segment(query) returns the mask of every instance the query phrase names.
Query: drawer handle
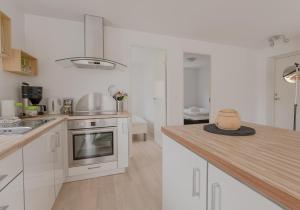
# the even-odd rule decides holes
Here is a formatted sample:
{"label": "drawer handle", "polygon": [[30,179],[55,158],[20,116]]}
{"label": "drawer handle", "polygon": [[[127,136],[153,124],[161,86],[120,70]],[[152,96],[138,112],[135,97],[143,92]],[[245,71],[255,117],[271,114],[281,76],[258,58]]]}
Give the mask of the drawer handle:
{"label": "drawer handle", "polygon": [[[4,180],[8,175],[6,174],[4,175],[0,175],[0,182]],[[1,207],[0,210],[2,210]]]}
{"label": "drawer handle", "polygon": [[193,188],[192,195],[193,197],[197,197],[200,198],[200,196],[201,184],[200,186],[201,178],[200,169],[198,168],[193,168]]}
{"label": "drawer handle", "polygon": [[89,167],[88,169],[90,170],[94,169],[101,168],[101,166],[96,166],[94,167]]}
{"label": "drawer handle", "polygon": [[9,207],[9,205],[5,205],[7,206],[2,206],[1,205],[0,210],[7,210]]}
{"label": "drawer handle", "polygon": [[[221,210],[221,187],[219,183],[213,183],[212,186],[212,197],[211,204],[212,208],[210,209],[215,210]],[[216,192],[218,189],[218,204],[216,201]],[[218,208],[215,207],[219,206],[218,207]]]}

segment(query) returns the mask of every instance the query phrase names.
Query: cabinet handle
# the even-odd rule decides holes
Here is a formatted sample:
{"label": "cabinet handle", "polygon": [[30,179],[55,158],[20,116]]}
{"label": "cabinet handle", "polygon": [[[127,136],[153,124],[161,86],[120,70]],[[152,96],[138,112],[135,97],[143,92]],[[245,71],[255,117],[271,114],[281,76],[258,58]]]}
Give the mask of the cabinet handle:
{"label": "cabinet handle", "polygon": [[94,167],[89,167],[88,169],[90,170],[94,169],[101,168],[101,166],[96,166]]}
{"label": "cabinet handle", "polygon": [[201,176],[200,169],[198,168],[193,168],[193,185],[192,196],[194,197],[196,197],[200,198],[200,194],[201,184],[200,186],[201,180]]}
{"label": "cabinet handle", "polygon": [[[8,175],[6,174],[2,175],[0,175],[0,182],[4,180]],[[0,210],[1,210],[1,209],[0,208]]]}
{"label": "cabinet handle", "polygon": [[[212,206],[211,210],[221,210],[221,187],[219,183],[213,183],[212,186],[212,195],[211,206]],[[215,200],[217,200],[216,197],[216,192],[218,189],[218,202]],[[215,207],[219,206],[218,207],[218,208]]]}
{"label": "cabinet handle", "polygon": [[4,205],[6,206],[0,206],[0,210],[7,210],[9,207],[9,205]]}
{"label": "cabinet handle", "polygon": [[60,147],[61,145],[61,141],[59,132],[56,132],[56,147]]}

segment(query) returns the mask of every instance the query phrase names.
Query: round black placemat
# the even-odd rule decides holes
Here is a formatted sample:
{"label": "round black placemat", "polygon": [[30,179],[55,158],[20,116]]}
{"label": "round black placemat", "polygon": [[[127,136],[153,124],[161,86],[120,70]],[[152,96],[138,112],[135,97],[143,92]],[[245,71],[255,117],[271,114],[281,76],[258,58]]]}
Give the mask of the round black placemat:
{"label": "round black placemat", "polygon": [[204,130],[208,132],[221,135],[236,136],[247,136],[254,135],[256,133],[255,129],[249,127],[243,126],[238,130],[224,130],[220,129],[214,124],[207,124],[209,125],[204,125]]}

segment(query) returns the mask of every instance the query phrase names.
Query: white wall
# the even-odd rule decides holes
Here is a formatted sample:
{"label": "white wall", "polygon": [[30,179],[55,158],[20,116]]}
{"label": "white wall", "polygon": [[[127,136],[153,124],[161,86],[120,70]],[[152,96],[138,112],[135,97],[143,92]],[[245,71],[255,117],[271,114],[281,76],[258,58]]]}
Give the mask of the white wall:
{"label": "white wall", "polygon": [[300,50],[300,38],[293,38],[289,43],[285,44],[279,44],[274,47],[267,47],[256,51],[256,60],[257,86],[258,91],[257,92],[256,108],[257,110],[257,122],[264,124],[273,125],[274,101],[274,72],[273,61],[275,57],[283,55],[292,54]]}
{"label": "white wall", "polygon": [[198,105],[199,87],[198,88],[199,81],[199,77],[198,75],[200,70],[198,69],[189,69],[185,68],[184,71],[184,107],[187,108],[193,106],[200,106]]}
{"label": "white wall", "polygon": [[[212,117],[218,109],[226,107],[233,107],[240,111],[243,120],[250,121],[256,121],[257,116],[256,103],[256,82],[255,59],[255,52],[249,49],[198,41],[171,37],[128,30],[106,27],[105,30],[105,43],[106,57],[129,64],[131,46],[142,46],[163,49],[167,51],[167,117],[167,122],[169,125],[182,124],[183,96],[183,52],[190,52],[209,55],[211,56],[211,75],[212,79],[211,84]],[[64,69],[57,66],[52,60],[68,56],[77,55],[82,51],[83,35],[83,23],[44,17],[30,15],[26,15],[26,45],[29,52],[38,57],[39,61],[40,74],[36,81],[42,84],[46,87],[48,93],[52,95],[63,96],[69,95],[77,97],[87,92],[94,91],[102,91],[111,83],[119,84],[122,88],[127,89],[129,85],[129,77],[130,65],[127,71],[123,72],[109,72],[90,70]]]}
{"label": "white wall", "polygon": [[208,111],[210,108],[209,98],[210,96],[210,70],[206,68],[207,69],[200,69],[198,72],[198,102],[197,104],[202,107],[206,108]]}
{"label": "white wall", "polygon": [[[12,47],[15,48],[19,48],[24,49],[25,44],[24,39],[25,41],[24,30],[24,15],[22,12],[17,9],[12,1],[7,0],[5,1],[0,1],[0,10],[2,11],[11,18],[12,24]],[[2,63],[2,59],[0,59],[0,100],[3,99],[14,99],[14,100],[18,99],[19,95],[19,86],[24,77],[14,74],[3,71]]]}

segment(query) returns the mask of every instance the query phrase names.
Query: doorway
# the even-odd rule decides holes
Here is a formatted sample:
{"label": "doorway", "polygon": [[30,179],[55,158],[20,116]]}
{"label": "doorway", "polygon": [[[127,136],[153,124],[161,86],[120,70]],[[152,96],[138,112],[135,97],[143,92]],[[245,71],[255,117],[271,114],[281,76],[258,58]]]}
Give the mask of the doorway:
{"label": "doorway", "polygon": [[166,125],[166,51],[162,49],[149,48],[136,46],[133,46],[131,52],[132,64],[131,73],[131,109],[133,116],[133,126],[135,118],[140,122],[145,122],[147,127],[147,135],[152,135],[156,143],[160,145],[162,144],[162,138],[161,127]]}
{"label": "doorway", "polygon": [[[293,110],[295,94],[295,84],[292,84],[285,81],[283,77],[283,72],[287,67],[292,66],[296,63],[300,63],[300,54],[292,55],[283,57],[275,58],[274,63],[274,68],[275,73],[274,80],[274,112],[274,126],[282,128],[291,129],[293,128]],[[300,119],[299,112],[298,110],[297,121],[297,129],[295,130],[300,130],[300,124],[299,126]],[[298,87],[298,94],[300,91],[300,87]],[[299,102],[299,96],[298,99]]]}
{"label": "doorway", "polygon": [[192,53],[184,53],[183,57],[184,71],[184,124],[195,124],[208,123],[210,115],[210,91],[211,59],[209,55],[204,55]]}

